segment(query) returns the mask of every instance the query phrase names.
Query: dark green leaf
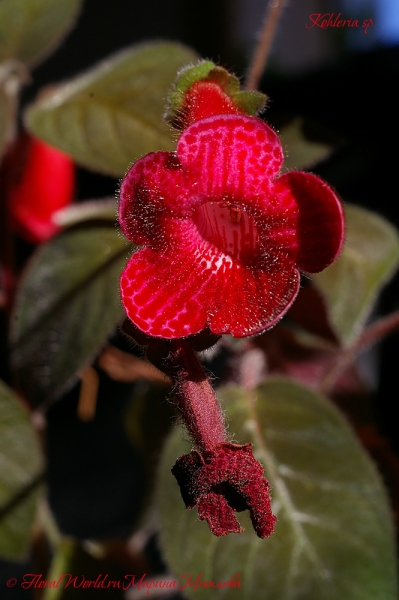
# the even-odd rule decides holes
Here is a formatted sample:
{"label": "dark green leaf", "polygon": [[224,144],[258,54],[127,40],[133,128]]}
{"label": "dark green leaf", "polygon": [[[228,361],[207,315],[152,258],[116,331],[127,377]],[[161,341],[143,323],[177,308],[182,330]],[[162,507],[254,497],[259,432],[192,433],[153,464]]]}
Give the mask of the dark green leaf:
{"label": "dark green leaf", "polygon": [[68,230],[37,251],[26,272],[17,296],[12,325],[12,356],[14,368],[20,384],[27,397],[35,404],[54,399],[74,382],[78,370],[88,363],[98,351],[110,332],[122,318],[123,314],[119,296],[119,276],[125,264],[129,249],[125,240],[117,234],[114,223]]}
{"label": "dark green leaf", "polygon": [[350,344],[361,332],[365,322],[369,315],[382,288],[393,274],[399,263],[399,236],[397,230],[382,217],[363,208],[347,204],[345,208],[346,224],[346,241],[341,255],[335,263],[320,273],[312,276],[313,281],[325,299],[331,325],[338,337],[344,345]]}
{"label": "dark green leaf", "polygon": [[285,153],[284,168],[288,170],[297,169],[305,169],[310,168],[317,163],[325,159],[331,154],[333,147],[331,143],[310,140],[305,137],[303,130],[303,118],[297,118],[290,123],[282,128],[279,134]]}
{"label": "dark green leaf", "polygon": [[0,158],[5,151],[7,144],[11,142],[15,132],[17,116],[18,95],[21,84],[27,80],[28,75],[24,66],[13,60],[9,60],[0,64]]}
{"label": "dark green leaf", "polygon": [[4,383],[0,381],[0,556],[4,558],[13,559],[23,558],[28,549],[38,496],[37,487],[43,467],[38,441],[33,430],[28,413],[23,407],[20,400],[16,396]]}
{"label": "dark green leaf", "polygon": [[[191,573],[194,581],[201,572],[205,581],[228,581],[239,572],[241,589],[223,589],[223,598],[282,600],[393,600],[397,599],[393,525],[385,491],[373,465],[341,414],[321,396],[288,380],[272,379],[252,392],[233,386],[222,389],[219,393],[230,419],[230,432],[239,443],[252,441],[256,458],[264,464],[266,475],[272,485],[273,507],[278,519],[275,532],[270,538],[261,541],[253,532],[247,513],[240,513],[238,517],[246,532],[216,538],[210,533],[206,524],[198,520],[196,509],[189,511],[185,508],[170,470],[178,456],[191,448],[181,440],[181,432],[177,429],[169,440],[162,460],[158,490],[158,500],[161,512],[161,540],[166,558],[177,578],[184,573]],[[201,600],[209,597],[209,590],[186,588],[185,592],[189,598]]]}
{"label": "dark green leaf", "polygon": [[57,86],[31,106],[26,115],[26,125],[31,132],[72,155],[75,160],[88,168],[119,177],[124,175],[130,163],[148,152],[159,150],[173,150],[174,143],[170,128],[163,120],[166,98],[179,69],[196,58],[193,51],[179,44],[170,42],[159,42],[132,47],[96,66],[90,71],[68,83]]}
{"label": "dark green leaf", "polygon": [[0,0],[0,62],[11,58],[16,59],[27,65],[35,64],[53,49],[67,34],[77,18],[82,0]]}
{"label": "dark green leaf", "polygon": [[9,137],[9,130],[11,115],[11,113],[8,96],[2,86],[0,84],[0,160],[3,153]]}

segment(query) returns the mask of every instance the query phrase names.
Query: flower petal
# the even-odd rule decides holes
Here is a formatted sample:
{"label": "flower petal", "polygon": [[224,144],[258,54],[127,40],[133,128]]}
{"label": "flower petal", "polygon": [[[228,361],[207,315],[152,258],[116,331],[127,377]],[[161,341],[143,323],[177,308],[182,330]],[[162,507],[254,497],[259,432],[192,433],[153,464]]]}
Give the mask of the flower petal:
{"label": "flower petal", "polygon": [[224,496],[211,491],[210,491],[198,501],[198,518],[201,520],[206,520],[213,535],[218,536],[222,536],[231,533],[240,533],[245,530],[240,526],[233,510]]}
{"label": "flower petal", "polygon": [[173,220],[168,227],[173,228],[174,242],[169,238],[170,246],[162,253],[147,248],[136,252],[131,259],[121,277],[121,291],[123,303],[128,316],[135,325],[149,335],[170,339],[187,336],[199,332],[207,325],[216,334],[229,333],[238,338],[258,333],[272,326],[288,309],[297,295],[299,284],[299,275],[290,258],[284,253],[274,252],[269,264],[246,267],[243,263],[220,251],[213,245],[202,239],[192,222]]}
{"label": "flower petal", "polygon": [[175,212],[182,215],[186,212],[187,202],[191,195],[188,191],[191,187],[186,185],[186,175],[183,171],[174,153],[168,152],[155,152],[147,155],[138,161],[130,168],[120,186],[119,221],[123,232],[127,238],[137,244],[154,246],[161,234],[160,229],[162,215]]}
{"label": "flower petal", "polygon": [[271,128],[258,119],[239,115],[223,115],[204,119],[193,124],[183,133],[178,142],[177,154],[182,165],[195,175],[197,193],[202,194],[210,201],[224,200],[239,201],[258,194],[265,186],[265,179],[272,178],[279,172],[283,159],[283,153],[278,136]]}
{"label": "flower petal", "polygon": [[324,269],[336,259],[342,247],[344,236],[344,222],[343,211],[340,201],[330,187],[315,175],[299,172],[291,172],[282,176],[275,181],[274,192],[283,199],[293,198],[298,207],[297,236],[298,249],[297,262],[298,269],[312,273],[316,273]]}
{"label": "flower petal", "polygon": [[206,286],[209,275],[202,265],[193,263],[186,255],[169,253],[161,254],[148,248],[137,251],[130,260],[121,277],[121,289],[122,301],[127,315],[135,325],[144,332],[152,336],[170,339],[188,336],[199,332],[206,326],[207,316],[207,305],[202,302],[202,288]]}
{"label": "flower petal", "polygon": [[216,285],[213,291],[214,297],[214,314],[211,318],[209,324],[210,329],[216,334],[228,333],[236,337],[243,337],[254,335],[272,327],[286,312],[294,301],[299,290],[299,284],[300,280],[298,271],[292,267],[290,262],[286,267],[282,256],[281,270],[276,269],[269,272],[252,268],[246,268],[238,261],[231,261],[223,283],[223,289],[218,292]]}

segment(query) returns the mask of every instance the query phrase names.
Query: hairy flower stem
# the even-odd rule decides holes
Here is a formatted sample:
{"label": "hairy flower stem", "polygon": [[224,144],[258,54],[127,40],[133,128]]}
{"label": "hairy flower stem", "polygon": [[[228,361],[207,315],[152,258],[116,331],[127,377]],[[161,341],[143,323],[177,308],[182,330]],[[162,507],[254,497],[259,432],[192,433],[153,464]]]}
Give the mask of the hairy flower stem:
{"label": "hairy flower stem", "polygon": [[174,385],[178,408],[197,447],[188,454],[180,455],[171,471],[178,482],[184,503],[188,509],[198,508],[198,516],[200,520],[206,520],[212,533],[217,536],[222,536],[243,531],[234,513],[248,509],[255,532],[262,538],[269,536],[273,531],[276,520],[272,512],[269,494],[269,485],[264,476],[263,466],[253,457],[251,444],[242,445],[228,442],[221,409],[208,379],[188,342],[181,340],[171,341],[171,351],[166,359]]}
{"label": "hairy flower stem", "polygon": [[172,348],[167,360],[177,402],[177,406],[192,437],[199,451],[211,450],[220,443],[227,442],[227,438],[222,411],[208,378],[189,343],[182,340],[176,340],[171,343]]}
{"label": "hairy flower stem", "polygon": [[246,88],[250,90],[256,90],[265,68],[280,17],[285,6],[287,0],[269,0],[264,23],[259,37],[259,41],[255,49],[253,57],[250,64],[246,80]]}

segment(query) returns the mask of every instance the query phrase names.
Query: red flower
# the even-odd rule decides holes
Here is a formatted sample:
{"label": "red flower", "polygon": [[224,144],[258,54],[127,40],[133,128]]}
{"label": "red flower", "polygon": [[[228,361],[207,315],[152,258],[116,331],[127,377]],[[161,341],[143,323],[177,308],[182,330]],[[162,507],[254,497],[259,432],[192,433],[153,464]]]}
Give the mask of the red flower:
{"label": "red flower", "polygon": [[59,150],[38,139],[24,134],[18,141],[14,150],[8,195],[9,208],[14,224],[20,235],[30,242],[37,243],[46,241],[54,235],[59,229],[53,220],[53,216],[55,212],[71,203],[74,189],[74,165],[71,158]]}
{"label": "red flower", "polygon": [[221,115],[200,120],[188,127],[180,137],[176,153],[164,152],[151,153],[132,166],[121,185],[119,218],[123,232],[134,243],[147,246],[133,255],[121,277],[122,300],[128,316],[135,325],[149,335],[172,339],[196,333],[208,326],[214,334],[229,333],[237,337],[255,334],[273,326],[286,312],[297,295],[300,281],[299,271],[318,272],[330,264],[341,250],[344,228],[341,204],[333,191],[315,175],[292,171],[277,177],[283,161],[283,152],[277,134],[259,119],[240,115]]}

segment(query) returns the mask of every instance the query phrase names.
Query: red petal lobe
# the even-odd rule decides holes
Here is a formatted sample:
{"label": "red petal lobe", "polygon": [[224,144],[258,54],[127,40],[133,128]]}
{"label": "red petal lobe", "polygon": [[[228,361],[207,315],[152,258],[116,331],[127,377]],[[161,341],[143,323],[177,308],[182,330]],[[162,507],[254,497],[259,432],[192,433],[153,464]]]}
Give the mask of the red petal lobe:
{"label": "red petal lobe", "polygon": [[313,273],[321,271],[336,259],[342,247],[344,236],[344,222],[343,211],[340,201],[330,187],[315,175],[299,172],[290,172],[275,180],[274,192],[282,197],[291,196],[295,201],[298,207],[297,237],[298,247],[297,265],[301,270]]}
{"label": "red petal lobe", "polygon": [[119,220],[122,230],[126,237],[136,244],[143,245],[147,244],[153,246],[157,244],[157,239],[163,236],[161,224],[162,216],[173,212],[184,214],[190,206],[187,199],[191,195],[185,191],[190,188],[186,186],[185,176],[175,155],[169,152],[155,152],[147,155],[135,163],[129,170],[122,182],[120,189]]}
{"label": "red petal lobe", "polygon": [[283,159],[283,155],[280,142],[276,133],[259,119],[237,115],[223,115],[204,119],[193,124],[183,133],[178,144],[177,153],[181,164],[195,175],[193,179],[198,186],[198,193],[202,193],[209,201],[227,200],[234,201],[242,200],[259,193],[264,187],[264,178],[272,178],[279,172]]}

